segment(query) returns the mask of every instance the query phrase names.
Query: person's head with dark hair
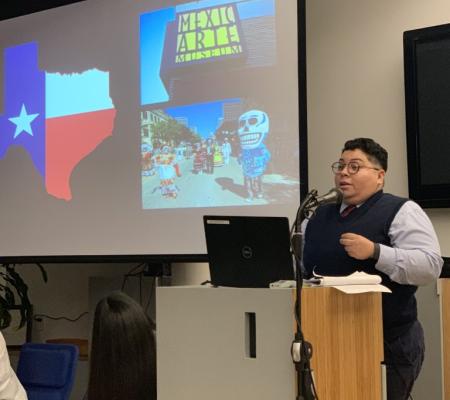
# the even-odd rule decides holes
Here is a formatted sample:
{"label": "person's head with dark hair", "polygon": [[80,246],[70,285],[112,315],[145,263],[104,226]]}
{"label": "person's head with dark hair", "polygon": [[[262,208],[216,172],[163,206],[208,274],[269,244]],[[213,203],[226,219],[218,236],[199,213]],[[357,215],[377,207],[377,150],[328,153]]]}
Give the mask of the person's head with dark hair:
{"label": "person's head with dark hair", "polygon": [[386,150],[372,139],[366,138],[357,138],[346,142],[342,151],[340,159],[332,165],[332,169],[335,174],[335,185],[342,191],[344,204],[355,205],[361,204],[378,191],[382,189],[384,185],[384,179],[387,168],[388,155]]}
{"label": "person's head with dark hair", "polygon": [[89,400],[156,400],[156,346],[152,323],[140,305],[127,295],[121,292],[115,292],[100,300],[95,311],[90,358],[90,370],[87,396]]}
{"label": "person's head with dark hair", "polygon": [[388,152],[379,144],[372,139],[368,138],[355,138],[357,139],[348,140],[344,145],[342,152],[349,150],[356,150],[358,149],[365,153],[370,161],[375,164],[377,164],[385,171],[387,171],[388,165]]}

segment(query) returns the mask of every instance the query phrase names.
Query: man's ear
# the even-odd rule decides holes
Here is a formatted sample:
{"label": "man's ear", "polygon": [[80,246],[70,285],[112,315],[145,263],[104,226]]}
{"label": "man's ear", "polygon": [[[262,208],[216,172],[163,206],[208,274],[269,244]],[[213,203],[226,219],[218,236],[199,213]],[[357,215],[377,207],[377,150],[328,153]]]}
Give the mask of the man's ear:
{"label": "man's ear", "polygon": [[385,170],[382,169],[378,171],[378,184],[380,188],[382,188],[384,187],[385,173],[386,173]]}

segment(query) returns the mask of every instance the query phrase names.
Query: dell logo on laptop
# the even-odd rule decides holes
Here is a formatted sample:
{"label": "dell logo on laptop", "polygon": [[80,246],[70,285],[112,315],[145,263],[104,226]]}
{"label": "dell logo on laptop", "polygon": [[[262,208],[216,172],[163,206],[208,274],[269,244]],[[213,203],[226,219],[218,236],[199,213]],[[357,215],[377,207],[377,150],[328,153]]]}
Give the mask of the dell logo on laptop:
{"label": "dell logo on laptop", "polygon": [[248,259],[252,258],[253,254],[253,251],[251,247],[247,245],[244,245],[241,251],[243,258]]}

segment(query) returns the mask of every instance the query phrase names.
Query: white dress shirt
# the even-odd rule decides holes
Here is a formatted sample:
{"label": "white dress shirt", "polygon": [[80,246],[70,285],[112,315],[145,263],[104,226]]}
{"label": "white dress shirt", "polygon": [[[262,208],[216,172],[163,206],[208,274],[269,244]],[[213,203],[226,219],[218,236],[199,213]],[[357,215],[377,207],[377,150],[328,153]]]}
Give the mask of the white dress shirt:
{"label": "white dress shirt", "polygon": [[[431,222],[426,214],[419,205],[409,199],[401,207],[395,216],[390,226],[388,233],[392,247],[380,244],[380,253],[378,261],[374,267],[389,276],[392,281],[402,284],[421,285],[429,284],[438,278],[441,272],[443,260],[440,254],[440,246],[435,232]],[[302,224],[302,232],[305,232],[308,219],[305,219]],[[342,202],[340,212],[348,205]]]}
{"label": "white dress shirt", "polygon": [[0,331],[0,400],[27,400],[27,396],[25,391],[18,379],[10,364],[9,356],[7,350],[5,341]]}
{"label": "white dress shirt", "polygon": [[392,247],[380,244],[380,255],[378,261],[374,267],[389,276],[391,280],[401,284],[424,285],[430,283],[438,278],[441,272],[443,261],[437,236],[430,220],[426,214],[419,205],[412,201],[407,201],[399,210],[392,222],[388,233]]}

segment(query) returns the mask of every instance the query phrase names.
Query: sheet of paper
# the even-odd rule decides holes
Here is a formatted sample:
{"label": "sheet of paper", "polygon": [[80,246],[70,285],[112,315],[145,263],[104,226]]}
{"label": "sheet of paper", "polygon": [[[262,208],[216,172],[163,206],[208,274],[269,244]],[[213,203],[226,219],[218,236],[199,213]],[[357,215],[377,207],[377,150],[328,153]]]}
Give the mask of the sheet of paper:
{"label": "sheet of paper", "polygon": [[322,282],[320,284],[323,286],[348,285],[369,284],[379,284],[382,280],[380,276],[378,275],[367,274],[367,273],[361,271],[357,271],[347,276],[324,276],[320,277],[316,275],[315,277],[321,279]]}
{"label": "sheet of paper", "polygon": [[392,293],[390,289],[380,284],[365,284],[361,285],[335,285],[331,286],[343,292],[348,294],[352,294],[372,292],[381,292]]}

